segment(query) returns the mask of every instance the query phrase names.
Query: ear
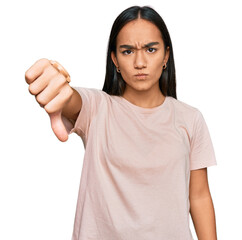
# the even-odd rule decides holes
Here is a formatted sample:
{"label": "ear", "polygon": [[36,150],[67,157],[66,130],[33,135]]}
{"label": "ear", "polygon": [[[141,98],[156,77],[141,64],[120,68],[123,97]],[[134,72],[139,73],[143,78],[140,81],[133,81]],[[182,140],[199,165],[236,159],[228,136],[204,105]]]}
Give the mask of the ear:
{"label": "ear", "polygon": [[164,61],[167,62],[169,58],[170,50],[169,45],[166,50],[166,52],[165,56]]}
{"label": "ear", "polygon": [[118,67],[118,64],[117,59],[113,50],[111,53],[111,58],[116,67]]}

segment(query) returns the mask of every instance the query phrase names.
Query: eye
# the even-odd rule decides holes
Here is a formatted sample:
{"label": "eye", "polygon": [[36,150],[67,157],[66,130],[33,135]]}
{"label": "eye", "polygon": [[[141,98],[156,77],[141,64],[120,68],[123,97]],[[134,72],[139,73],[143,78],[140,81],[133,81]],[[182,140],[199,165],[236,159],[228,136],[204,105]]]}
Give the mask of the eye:
{"label": "eye", "polygon": [[122,52],[124,55],[130,55],[125,53],[130,52],[131,52],[131,50],[126,50]]}
{"label": "eye", "polygon": [[148,50],[152,49],[156,51],[152,51],[153,52],[157,51],[156,50],[156,48],[148,48]]}

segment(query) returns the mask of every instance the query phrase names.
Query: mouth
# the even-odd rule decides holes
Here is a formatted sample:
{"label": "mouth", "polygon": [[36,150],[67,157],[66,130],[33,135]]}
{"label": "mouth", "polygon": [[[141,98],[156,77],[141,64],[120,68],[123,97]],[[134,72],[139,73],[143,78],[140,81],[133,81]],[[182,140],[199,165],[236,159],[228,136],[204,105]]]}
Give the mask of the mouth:
{"label": "mouth", "polygon": [[142,73],[138,73],[140,74],[136,74],[135,76],[147,76],[149,74]]}
{"label": "mouth", "polygon": [[135,77],[136,79],[143,80],[147,78],[148,74],[147,74],[141,73],[143,74],[136,74]]}

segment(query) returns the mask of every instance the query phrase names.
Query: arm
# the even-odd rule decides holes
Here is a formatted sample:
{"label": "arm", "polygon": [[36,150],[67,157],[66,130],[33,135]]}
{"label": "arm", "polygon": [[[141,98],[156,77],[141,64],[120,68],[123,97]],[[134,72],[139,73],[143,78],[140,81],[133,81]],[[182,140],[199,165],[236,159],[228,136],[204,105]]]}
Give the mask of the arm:
{"label": "arm", "polygon": [[73,92],[72,96],[70,100],[63,109],[62,111],[62,115],[69,119],[73,120],[75,122],[78,116],[82,106],[82,100],[80,94],[73,88],[72,87]]}
{"label": "arm", "polygon": [[207,176],[207,168],[201,168],[203,169],[192,170],[190,176],[189,201],[190,199],[190,212],[194,225],[198,239],[199,240],[217,240],[215,214],[212,200],[209,188]]}

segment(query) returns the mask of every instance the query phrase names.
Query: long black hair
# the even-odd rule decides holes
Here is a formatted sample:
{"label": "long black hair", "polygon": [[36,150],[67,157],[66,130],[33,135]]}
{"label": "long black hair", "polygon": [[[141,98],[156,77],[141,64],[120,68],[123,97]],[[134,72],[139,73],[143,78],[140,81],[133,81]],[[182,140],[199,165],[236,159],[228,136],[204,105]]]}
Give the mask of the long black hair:
{"label": "long black hair", "polygon": [[126,84],[121,75],[121,74],[116,71],[116,67],[113,62],[111,58],[111,54],[112,50],[116,56],[116,39],[118,34],[124,25],[131,21],[139,18],[147,20],[151,22],[157,26],[161,33],[164,43],[165,51],[168,45],[170,51],[169,58],[167,63],[167,67],[163,70],[159,80],[159,86],[161,91],[164,96],[171,96],[177,99],[176,92],[176,87],[175,66],[174,62],[172,45],[169,33],[165,24],[163,20],[159,14],[152,8],[148,6],[142,6],[144,7],[137,6],[133,6],[126,9],[122,12],[119,15],[115,20],[112,27],[109,39],[107,53],[106,70],[105,81],[102,90],[111,95],[116,95],[118,96],[123,95],[126,85]]}

